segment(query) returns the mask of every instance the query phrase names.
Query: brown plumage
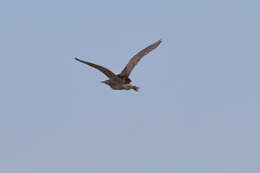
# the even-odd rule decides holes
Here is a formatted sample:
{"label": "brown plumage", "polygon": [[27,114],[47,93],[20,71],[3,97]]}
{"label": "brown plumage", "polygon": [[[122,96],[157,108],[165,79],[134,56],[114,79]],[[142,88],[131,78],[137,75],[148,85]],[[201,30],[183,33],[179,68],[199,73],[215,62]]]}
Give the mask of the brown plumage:
{"label": "brown plumage", "polygon": [[129,77],[130,74],[134,68],[141,59],[142,57],[146,55],[153,50],[159,46],[161,42],[161,40],[158,40],[158,41],[150,45],[133,56],[125,67],[120,74],[114,74],[113,72],[106,68],[102,66],[85,61],[75,58],[76,60],[80,62],[88,65],[100,71],[104,74],[110,79],[102,82],[108,85],[113,89],[118,90],[127,90],[132,89],[136,91],[138,91],[139,87],[129,84],[131,83],[131,79]]}

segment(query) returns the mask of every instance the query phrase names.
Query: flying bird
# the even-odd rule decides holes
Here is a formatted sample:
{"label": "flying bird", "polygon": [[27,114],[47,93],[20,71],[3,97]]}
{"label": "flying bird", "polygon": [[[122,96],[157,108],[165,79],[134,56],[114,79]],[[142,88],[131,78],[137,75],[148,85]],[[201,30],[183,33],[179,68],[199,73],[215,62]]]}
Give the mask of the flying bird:
{"label": "flying bird", "polygon": [[103,81],[101,82],[104,83],[110,86],[112,89],[117,90],[128,90],[132,89],[136,91],[140,88],[131,84],[131,80],[129,77],[130,74],[134,68],[141,59],[143,57],[153,50],[157,48],[160,44],[161,43],[161,39],[159,40],[145,48],[132,57],[128,63],[124,68],[120,74],[116,74],[114,73],[110,70],[102,66],[76,58],[74,59],[80,62],[90,66],[100,71],[104,74],[110,79]]}

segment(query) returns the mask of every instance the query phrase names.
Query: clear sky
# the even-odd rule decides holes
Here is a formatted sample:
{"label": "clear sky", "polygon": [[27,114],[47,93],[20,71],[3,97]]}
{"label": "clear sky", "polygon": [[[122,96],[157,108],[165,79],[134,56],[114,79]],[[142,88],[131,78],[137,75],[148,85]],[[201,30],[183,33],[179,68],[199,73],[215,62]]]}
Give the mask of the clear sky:
{"label": "clear sky", "polygon": [[[179,0],[159,1],[143,0],[115,1],[60,1],[26,1],[0,1],[0,56],[1,60],[0,69],[1,82],[0,87],[0,173],[7,173],[140,173],[255,173],[260,171],[260,67],[260,0]],[[160,38],[164,40],[157,49],[143,58],[131,75],[134,84],[140,87],[140,91],[115,91],[99,82],[106,79],[103,74],[74,60],[75,56],[110,68],[116,73],[120,72],[129,59],[137,52]]]}

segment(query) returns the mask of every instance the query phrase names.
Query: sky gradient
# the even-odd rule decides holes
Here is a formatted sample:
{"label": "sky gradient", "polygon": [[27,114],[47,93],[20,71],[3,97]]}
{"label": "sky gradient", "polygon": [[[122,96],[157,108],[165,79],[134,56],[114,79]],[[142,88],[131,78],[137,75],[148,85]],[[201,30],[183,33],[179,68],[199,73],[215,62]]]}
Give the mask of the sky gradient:
{"label": "sky gradient", "polygon": [[[7,173],[88,173],[234,173],[260,173],[260,90],[259,69],[260,59],[260,1],[252,0],[195,0],[151,1],[145,0],[119,1],[115,0],[105,1],[26,1],[0,1],[0,44],[1,48],[0,123],[0,172]],[[132,83],[140,87],[140,91],[115,91],[100,82],[107,79],[103,74],[74,60],[75,57],[106,66],[118,74],[134,54],[160,38],[164,41],[158,48],[142,59],[131,75]]]}

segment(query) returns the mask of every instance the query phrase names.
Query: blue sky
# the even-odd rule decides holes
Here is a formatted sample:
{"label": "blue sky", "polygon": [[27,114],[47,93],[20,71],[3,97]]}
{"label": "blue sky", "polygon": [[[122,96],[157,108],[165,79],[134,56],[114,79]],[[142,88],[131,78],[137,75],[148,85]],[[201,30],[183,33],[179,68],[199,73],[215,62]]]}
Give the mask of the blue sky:
{"label": "blue sky", "polygon": [[[82,173],[90,172],[95,173],[156,173],[160,172],[171,173],[257,173],[260,168],[260,140],[259,136],[260,126],[260,83],[259,79],[260,35],[260,2],[255,0],[224,0],[212,1],[208,0],[138,1],[53,1],[1,1],[0,6],[1,85],[0,134],[1,138],[0,149],[0,172],[11,173],[54,173],[58,172],[69,173],[73,172]],[[99,82],[106,79],[104,75],[93,69],[77,62],[72,58],[77,57],[108,67],[116,73],[120,72],[129,59],[137,52],[160,38],[164,39],[162,44],[139,63],[131,75],[134,84],[140,87],[140,91],[114,91]]]}

